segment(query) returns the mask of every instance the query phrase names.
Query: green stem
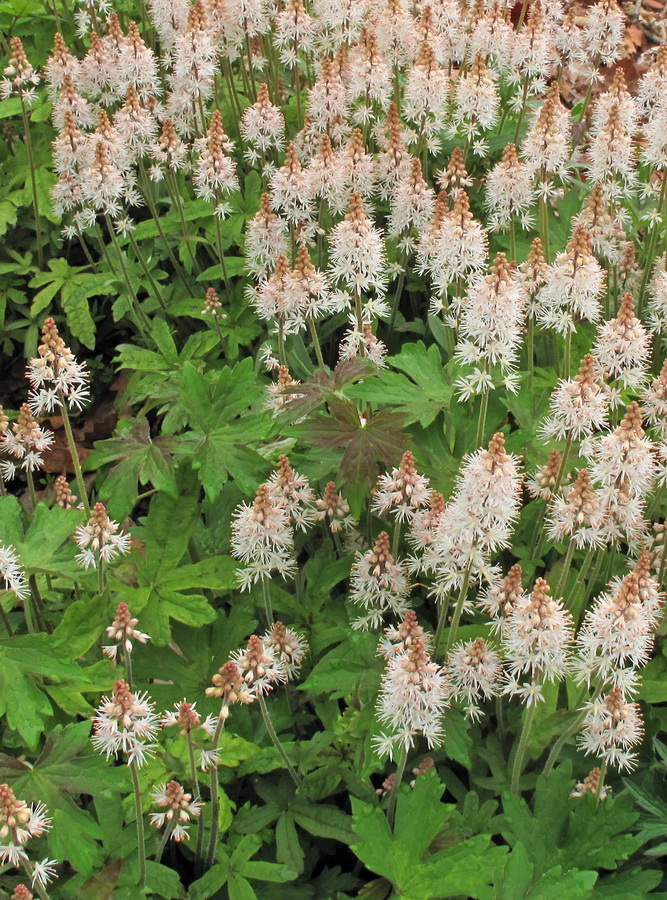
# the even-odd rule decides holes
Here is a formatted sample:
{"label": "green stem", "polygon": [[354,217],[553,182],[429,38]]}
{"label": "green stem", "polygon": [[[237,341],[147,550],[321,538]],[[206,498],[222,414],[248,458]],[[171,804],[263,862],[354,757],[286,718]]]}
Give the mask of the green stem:
{"label": "green stem", "polygon": [[[595,554],[596,546],[591,546],[588,551],[574,585],[571,593],[572,603],[572,611],[576,624],[579,621],[581,612],[578,603],[575,609],[574,604],[576,602],[577,594],[583,585],[591,563]],[[585,602],[582,602],[581,607],[585,606]],[[586,598],[581,599],[585,601]]]}
{"label": "green stem", "polygon": [[[579,714],[565,731],[560,735],[549,754],[543,770],[543,776],[548,776],[552,770],[559,757],[561,751],[566,742],[579,730],[586,716],[586,709],[579,711]],[[591,698],[592,701],[596,700],[602,691],[602,684],[598,684]],[[578,708],[583,699],[581,695],[574,707]],[[585,697],[585,690],[583,695]]]}
{"label": "green stem", "polygon": [[[488,410],[489,390],[486,386],[481,396],[481,401],[475,447],[478,448],[483,445],[487,412]],[[486,370],[488,374],[489,367],[487,362]]]}
{"label": "green stem", "polygon": [[[211,763],[210,770],[210,792],[211,814],[211,833],[210,837],[206,863],[206,869],[210,869],[214,861],[219,829],[219,796],[218,765],[217,760]],[[220,739],[224,726],[228,712],[227,708],[224,701],[219,714],[215,731],[212,740],[212,750],[217,751]]]}
{"label": "green stem", "polygon": [[[14,633],[12,628],[7,614],[1,601],[2,599],[0,596],[0,617],[7,632],[8,637],[13,637]],[[8,592],[2,592],[4,594]]]}
{"label": "green stem", "polygon": [[397,767],[393,784],[390,791],[387,812],[387,816],[389,827],[393,830],[395,822],[396,805],[401,785],[407,762],[407,747],[403,746]]}
{"label": "green stem", "polygon": [[31,882],[34,882],[32,889],[36,891],[40,899],[41,900],[50,900],[49,896],[45,889],[37,879],[34,879],[34,868],[31,862],[26,859],[21,859],[21,866]]}
{"label": "green stem", "polygon": [[536,703],[532,703],[527,709],[514,762],[511,781],[511,789],[513,793],[518,794],[519,790],[520,779],[523,769],[525,756],[527,751],[529,738],[536,711]]}
{"label": "green stem", "polygon": [[34,478],[32,470],[29,467],[26,471],[26,476],[29,490],[29,494],[31,506],[31,514],[35,513],[37,503],[35,487]]}
{"label": "green stem", "polygon": [[290,761],[282,745],[279,740],[271,719],[264,697],[262,693],[258,693],[258,700],[263,720],[266,728],[271,740],[274,745],[294,782],[297,787],[300,785],[302,779]]}
{"label": "green stem", "polygon": [[106,226],[116,253],[129,297],[137,316],[137,324],[140,330],[146,329],[145,338],[150,331],[151,324],[139,301],[124,260],[123,253],[116,236],[112,221],[108,215],[105,215]]}
{"label": "green stem", "polygon": [[392,545],[392,555],[396,560],[398,553],[399,545],[401,534],[401,521],[397,518],[395,522],[393,534]]}
{"label": "green stem", "polygon": [[517,121],[513,142],[517,146],[519,138],[521,127],[525,113],[527,95],[529,83],[529,78],[526,74],[524,81],[522,92],[521,107]]}
{"label": "green stem", "polygon": [[598,785],[596,793],[596,809],[599,804],[602,798],[602,794],[604,786],[604,783],[607,771],[607,765],[606,761],[601,764]]}
{"label": "green stem", "polygon": [[313,343],[318,366],[323,370],[325,367],[321,347],[315,324],[312,316],[307,316],[308,325]]}
{"label": "green stem", "polygon": [[397,285],[392,305],[390,320],[388,326],[388,335],[392,334],[395,324],[397,314],[399,307],[405,279],[405,266],[408,260],[403,260],[401,264],[401,270],[397,281]]}
{"label": "green stem", "polygon": [[86,519],[90,518],[91,512],[79,457],[72,430],[71,423],[67,407],[67,403],[62,390],[58,390],[58,395],[60,402],[60,409],[68,445],[81,500],[83,504]]}
{"label": "green stem", "polygon": [[453,647],[460,621],[465,600],[470,582],[472,563],[472,559],[468,565],[465,574],[464,579],[457,601],[453,617],[451,626],[449,630],[445,653],[445,659],[447,658],[450,651]]}
{"label": "green stem", "polygon": [[589,581],[586,590],[585,599],[585,603],[588,601],[590,592],[597,581],[606,551],[606,547],[599,548],[598,556],[594,570],[590,580]]}
{"label": "green stem", "polygon": [[[557,585],[553,594],[554,599],[558,600],[562,598],[562,592],[565,587],[575,548],[575,542],[571,539],[569,543]],[[565,606],[570,606],[566,602]]]}
{"label": "green stem", "polygon": [[543,251],[545,260],[548,264],[550,261],[549,234],[548,211],[547,201],[545,197],[540,197],[539,202],[541,229],[541,238],[543,246]]}
{"label": "green stem", "polygon": [[[639,290],[637,314],[640,319],[643,313],[646,288],[653,271],[654,263],[659,235],[660,225],[654,224],[652,231],[649,247],[644,264],[644,269]],[[658,211],[661,211],[667,196],[667,173],[664,174],[657,206]]]}
{"label": "green stem", "polygon": [[51,629],[47,626],[45,608],[44,602],[38,587],[37,580],[35,575],[30,575],[28,580],[30,588],[31,595],[33,602],[36,622],[42,629],[50,633]]}
{"label": "green stem", "polygon": [[667,566],[667,522],[665,525],[663,536],[662,551],[660,567],[659,571],[658,584],[663,586],[665,573]]}
{"label": "green stem", "polygon": [[[192,784],[193,796],[195,800],[199,799],[201,794],[200,790],[195,757],[194,748],[191,731],[189,729],[186,734],[186,738],[188,750],[188,756],[190,771],[190,779]],[[195,864],[197,868],[201,863],[203,851],[204,830],[203,825],[203,815],[200,814],[197,825],[197,837],[195,857]]]}
{"label": "green stem", "polygon": [[146,863],[145,840],[144,826],[141,799],[141,792],[139,782],[137,763],[133,760],[129,765],[130,770],[132,777],[134,792],[134,797],[137,825],[138,854],[139,858],[139,887],[141,888],[145,885],[146,877]]}
{"label": "green stem", "polygon": [[176,822],[172,818],[168,823],[161,838],[155,858],[155,864],[160,864],[162,856],[167,843],[173,832]]}
{"label": "green stem", "polygon": [[[222,235],[220,223],[220,218],[214,210],[214,218],[216,237],[216,242],[219,261],[221,266],[223,279],[228,297],[228,302],[231,303],[232,297],[232,290],[228,275],[224,256],[222,240]],[[216,195],[216,205],[220,202],[220,198]]]}
{"label": "green stem", "polygon": [[571,355],[571,344],[572,332],[568,330],[565,336],[564,348],[563,369],[562,379],[568,379],[570,375]]}
{"label": "green stem", "polygon": [[131,231],[128,231],[128,238],[137,259],[144,274],[159,305],[166,314],[167,308],[161,294],[161,290],[154,278]]}
{"label": "green stem", "polygon": [[133,670],[131,658],[131,653],[126,650],[124,656],[126,680],[129,686],[132,687],[133,683]]}
{"label": "green stem", "polygon": [[165,183],[173,205],[176,209],[178,213],[183,237],[189,254],[193,269],[197,275],[201,274],[201,269],[196,259],[183,209],[183,199],[179,190],[175,174],[168,170],[165,174]]}
{"label": "green stem", "polygon": [[527,329],[527,338],[526,349],[528,368],[528,382],[529,390],[532,392],[534,380],[534,334],[535,326],[534,317],[530,316]]}
{"label": "green stem", "polygon": [[267,578],[263,577],[261,580],[265,613],[267,620],[267,627],[270,628],[274,625],[274,621],[270,593],[270,586]]}
{"label": "green stem", "polygon": [[443,631],[446,621],[448,611],[449,607],[450,597],[449,594],[445,599],[440,602],[437,625],[434,642],[433,659],[437,658],[438,653]]}
{"label": "green stem", "polygon": [[39,270],[43,270],[44,266],[44,258],[42,244],[41,219],[39,205],[36,177],[36,170],[30,129],[27,112],[22,90],[19,87],[19,96],[21,107],[26,147],[28,158],[35,215],[35,227]]}

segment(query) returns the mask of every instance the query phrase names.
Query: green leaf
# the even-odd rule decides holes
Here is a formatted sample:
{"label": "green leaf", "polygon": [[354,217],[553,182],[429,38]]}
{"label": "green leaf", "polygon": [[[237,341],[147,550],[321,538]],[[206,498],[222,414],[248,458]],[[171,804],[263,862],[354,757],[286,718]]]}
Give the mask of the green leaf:
{"label": "green leaf", "polygon": [[46,634],[16,636],[0,641],[0,713],[5,714],[9,727],[19,732],[29,747],[33,747],[44,729],[46,720],[52,713],[51,703],[40,688],[40,678],[47,678],[58,685],[72,681],[81,682],[84,677],[80,667],[69,658],[56,655],[51,637]]}
{"label": "green leaf", "polygon": [[507,848],[491,846],[489,836],[478,836],[430,854],[428,849],[454,811],[454,807],[440,802],[444,787],[433,771],[418,778],[413,789],[403,785],[397,800],[395,828],[393,834],[382,810],[353,798],[354,831],[362,840],[351,846],[365,866],[389,880],[398,895],[408,900],[433,900],[464,895],[470,898],[489,898],[494,872]]}
{"label": "green leaf", "polygon": [[278,883],[294,880],[297,874],[293,869],[292,870],[289,866],[260,861],[249,861],[242,864],[239,870],[247,879]]}
{"label": "green leaf", "polygon": [[247,880],[237,873],[232,873],[229,878],[228,883],[229,900],[257,900],[257,895]]}
{"label": "green leaf", "polygon": [[[23,541],[17,544],[17,550],[26,569],[37,572],[48,572],[61,575],[64,570],[62,561],[67,558],[71,563],[76,548],[71,539],[76,527],[84,521],[84,515],[81,510],[71,509],[64,509],[58,506],[48,507],[42,503],[38,503],[29,528]],[[64,544],[68,544],[66,551],[59,553]],[[70,569],[77,571],[76,565],[71,565]]]}
{"label": "green leaf", "polygon": [[149,890],[165,900],[173,900],[182,896],[182,889],[179,874],[172,869],[147,859],[146,864],[146,884]]}
{"label": "green leaf", "polygon": [[213,590],[222,591],[230,590],[236,586],[236,573],[238,566],[238,562],[229,556],[217,556],[208,558],[196,563],[173,570],[162,579],[163,585],[171,590],[178,591],[194,588],[208,588]]}
{"label": "green leaf", "polygon": [[406,900],[435,900],[440,898],[465,896],[469,898],[486,898],[490,896],[489,887],[493,880],[494,872],[499,861],[506,852],[506,848],[493,845],[488,836],[480,835],[438,852],[424,862],[408,871],[401,883],[401,889]]}
{"label": "green leaf", "polygon": [[101,496],[121,500],[120,508],[124,514],[129,514],[136,501],[140,484],[152,484],[156,489],[176,498],[178,494],[173,456],[178,447],[178,439],[168,435],[152,437],[147,419],[141,417],[130,421],[122,420],[117,424],[115,437],[95,443],[95,449],[87,461],[87,469],[97,469],[108,463],[114,463],[102,485]]}
{"label": "green leaf", "polygon": [[179,388],[180,399],[192,422],[193,428],[182,437],[182,447],[192,458],[192,462],[209,499],[215,499],[229,477],[234,478],[245,493],[253,494],[268,466],[255,449],[261,441],[269,437],[272,429],[268,412],[262,407],[256,411],[250,408],[259,404],[264,393],[252,368],[252,360],[246,359],[231,369],[227,367],[207,380],[191,362],[184,365]]}
{"label": "green leaf", "polygon": [[91,295],[98,292],[93,289],[92,294],[89,286],[82,286],[68,293],[66,300],[63,296],[63,308],[66,315],[69,330],[75,336],[89,349],[95,349],[95,323],[90,312],[88,300]]}
{"label": "green leaf", "polygon": [[228,859],[223,857],[224,862],[218,862],[212,866],[209,870],[203,877],[192,883],[188,893],[189,900],[207,900],[225,885],[229,876],[230,868]]}
{"label": "green leaf", "polygon": [[0,202],[0,236],[3,236],[7,231],[9,227],[16,224],[18,216],[18,205],[11,201],[11,199],[5,199]]}
{"label": "green leaf", "polygon": [[412,344],[404,344],[400,353],[389,358],[388,363],[405,374],[383,370],[362,384],[350,388],[347,392],[350,396],[385,405],[391,397],[391,408],[403,412],[405,424],[419,422],[422,427],[427,427],[441,411],[449,407],[453,393],[452,381],[442,364],[438,347],[433,344],[428,348],[420,341]]}
{"label": "green leaf", "polygon": [[304,803],[300,801],[292,805],[290,809],[291,813],[298,825],[314,836],[333,839],[350,845],[354,838],[352,827],[352,819],[343,812],[335,807],[321,803],[317,804]]}
{"label": "green leaf", "polygon": [[276,843],[276,858],[280,863],[284,863],[297,874],[303,873],[304,865],[304,853],[296,830],[294,818],[290,812],[283,812],[278,818],[275,831]]}
{"label": "green leaf", "polygon": [[450,710],[447,715],[445,733],[445,749],[448,756],[469,769],[472,765],[471,752],[473,748],[473,741],[468,732],[470,726],[464,717],[456,710]]}
{"label": "green leaf", "polygon": [[103,604],[101,604],[98,596],[94,595],[88,599],[75,601],[66,608],[64,615],[53,633],[53,638],[56,646],[61,646],[74,659],[83,655],[99,639],[108,623],[109,616]]}

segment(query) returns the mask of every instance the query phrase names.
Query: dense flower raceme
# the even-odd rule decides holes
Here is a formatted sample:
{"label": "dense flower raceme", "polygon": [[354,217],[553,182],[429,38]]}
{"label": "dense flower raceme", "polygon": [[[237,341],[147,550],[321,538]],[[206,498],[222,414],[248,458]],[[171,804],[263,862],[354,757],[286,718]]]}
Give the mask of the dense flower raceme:
{"label": "dense flower raceme", "polygon": [[115,682],[113,693],[108,697],[104,697],[93,720],[93,733],[92,742],[95,749],[107,756],[117,756],[121,753],[125,755],[128,763],[135,763],[140,766],[144,764],[147,758],[153,755],[157,746],[154,739],[160,727],[160,722],[153,703],[147,694],[134,694],[125,680]]}
{"label": "dense flower raceme", "polygon": [[53,879],[55,872],[55,860],[45,859],[39,862],[28,861],[28,854],[25,845],[33,837],[38,837],[51,828],[51,821],[43,804],[35,803],[29,806],[23,801],[18,799],[7,784],[0,784],[0,862],[11,867],[18,867],[22,865],[31,876],[33,888],[36,884],[41,888]]}
{"label": "dense flower raceme", "polygon": [[504,436],[498,432],[490,442],[488,448],[466,457],[453,494],[439,520],[430,543],[424,550],[422,567],[435,575],[435,591],[438,596],[445,595],[465,581],[465,573],[477,581],[491,581],[496,573],[490,559],[491,554],[508,545],[513,524],[519,512],[521,477],[518,458],[506,452]]}
{"label": "dense flower raceme", "polygon": [[130,547],[130,536],[119,529],[119,524],[110,519],[103,504],[97,502],[93,508],[91,516],[86,524],[78,526],[74,534],[74,540],[82,550],[76,558],[80,565],[87,569],[92,566],[98,568],[104,563],[110,562],[120,554],[128,554]]}
{"label": "dense flower raceme", "polygon": [[159,788],[151,794],[155,804],[164,811],[151,814],[151,824],[157,828],[161,828],[166,825],[170,830],[172,839],[178,842],[189,839],[188,825],[192,817],[200,817],[202,806],[201,802],[192,799],[192,794],[185,792],[182,786],[177,782],[172,780]]}
{"label": "dense flower raceme", "polygon": [[381,755],[393,756],[399,748],[409,748],[414,746],[416,737],[420,735],[424,737],[429,747],[439,746],[444,736],[442,720],[448,703],[448,685],[445,671],[430,659],[422,637],[413,637],[407,649],[395,653],[389,660],[383,676],[378,701],[378,718],[389,730],[389,734],[381,733],[375,740],[376,751]]}

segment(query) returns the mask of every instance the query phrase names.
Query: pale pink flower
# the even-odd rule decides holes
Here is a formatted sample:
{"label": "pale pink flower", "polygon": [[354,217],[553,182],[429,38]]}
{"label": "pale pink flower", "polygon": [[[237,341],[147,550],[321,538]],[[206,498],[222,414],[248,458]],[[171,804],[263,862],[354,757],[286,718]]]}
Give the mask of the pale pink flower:
{"label": "pale pink flower", "polygon": [[285,660],[281,658],[280,651],[276,651],[271,643],[264,643],[262,639],[256,635],[251,635],[245,649],[241,649],[231,654],[231,661],[237,665],[243,681],[255,695],[266,695],[278,684],[286,683],[288,676],[287,665]]}
{"label": "pale pink flower", "polygon": [[170,830],[169,834],[172,840],[178,841],[190,839],[187,824],[194,817],[200,817],[203,803],[192,799],[192,794],[186,793],[179,783],[172,780],[151,793],[152,799],[164,812],[151,814],[150,821],[153,826],[160,828],[166,824]]}
{"label": "pale pink flower", "polygon": [[502,635],[503,654],[508,670],[508,681],[504,693],[525,697],[528,706],[542,700],[539,690],[526,692],[527,685],[519,680],[527,674],[536,688],[546,681],[557,681],[564,677],[570,669],[570,654],[574,633],[574,622],[572,616],[564,606],[562,599],[555,600],[549,596],[551,589],[544,579],[538,578],[530,595],[522,595],[505,620]]}
{"label": "pale pink flower", "polygon": [[373,493],[372,504],[372,510],[378,514],[391,513],[399,522],[412,521],[415,513],[419,508],[428,504],[430,492],[428,488],[429,479],[417,472],[414,463],[414,457],[411,451],[406,451],[403,456],[399,467],[392,470],[391,474],[380,476],[377,487]]}
{"label": "pale pink flower", "polygon": [[81,551],[75,558],[80,565],[85,568],[93,567],[98,568],[104,563],[110,562],[120,554],[127,554],[130,550],[131,539],[129,534],[119,530],[120,524],[110,519],[103,504],[98,502],[94,505],[91,515],[86,524],[77,526],[74,533],[74,539]]}
{"label": "pale pink flower", "polygon": [[512,221],[519,223],[525,230],[532,225],[532,216],[530,210],[534,203],[533,177],[526,164],[519,161],[514,144],[510,143],[505,146],[501,160],[488,172],[486,180],[486,205],[489,211],[489,225],[493,230],[507,229]]}
{"label": "pale pink flower", "polygon": [[307,530],[315,520],[315,511],[314,506],[315,496],[307,478],[295,472],[290,463],[289,458],[285,455],[280,455],[278,462],[278,469],[272,473],[266,483],[271,497],[275,503],[283,506],[288,514],[291,524],[303,531]]}
{"label": "pale pink flower", "polygon": [[560,334],[574,331],[578,322],[582,319],[597,323],[601,315],[600,299],[603,293],[605,284],[605,274],[592,252],[590,237],[584,225],[577,225],[565,251],[557,255],[553,264],[546,273],[545,282],[538,295],[537,321],[544,328],[552,328]]}
{"label": "pale pink flower", "polygon": [[410,585],[403,566],[395,560],[391,552],[389,535],[383,531],[378,537],[373,548],[362,555],[358,553],[351,572],[349,597],[352,602],[363,607],[366,614],[353,622],[353,627],[357,629],[377,628],[381,623],[383,616],[390,613],[395,616],[404,616],[408,608],[407,597],[410,591]]}
{"label": "pale pink flower", "polygon": [[117,605],[115,616],[110,626],[106,628],[107,636],[116,643],[102,648],[105,655],[115,660],[117,656],[118,650],[121,645],[125,654],[131,653],[133,646],[133,640],[138,641],[143,644],[150,639],[149,635],[141,632],[134,627],[138,624],[138,618],[132,617],[127,603],[122,602]]}
{"label": "pale pink flower", "polygon": [[256,102],[245,109],[239,126],[244,141],[253,147],[253,159],[258,155],[256,151],[263,155],[272,149],[281,149],[284,143],[285,127],[284,116],[278,107],[271,103],[267,83],[262,83],[259,88]]}
{"label": "pale pink flower", "polygon": [[579,747],[587,753],[597,756],[610,766],[622,771],[630,771],[636,766],[637,754],[631,750],[643,740],[643,723],[638,703],[628,703],[620,689],[615,687],[607,695],[588,701],[585,706],[586,713],[582,730],[578,740]]}
{"label": "pale pink flower", "polygon": [[354,523],[348,502],[338,491],[335,482],[329,481],[326,486],[322,497],[315,501],[316,508],[315,521],[326,521],[333,534],[352,527]]}
{"label": "pale pink flower", "polygon": [[259,487],[256,497],[252,504],[242,503],[235,511],[232,525],[231,554],[246,565],[237,574],[241,590],[249,590],[252,585],[261,579],[269,577],[272,570],[276,570],[285,578],[293,572],[295,565],[293,557],[294,547],[293,531],[290,525],[288,512],[284,505],[272,494],[268,485],[264,484]]}
{"label": "pale pink flower", "polygon": [[416,737],[422,735],[430,748],[441,745],[444,736],[442,721],[448,702],[448,684],[444,670],[430,659],[422,640],[415,636],[409,648],[392,656],[389,660],[383,676],[377,706],[378,719],[389,728],[389,734],[380,734],[374,738],[376,752],[380,755],[389,755],[391,759],[398,748],[408,749],[414,746]]}
{"label": "pale pink flower", "polygon": [[308,643],[302,634],[284,626],[282,622],[276,622],[262,637],[263,645],[271,649],[278,660],[285,668],[286,680],[293,678],[299,670],[303,660],[308,651]]}
{"label": "pale pink flower", "polygon": [[545,437],[554,437],[560,440],[570,437],[576,440],[590,436],[595,431],[604,428],[607,421],[609,402],[609,390],[602,382],[593,356],[589,354],[583,358],[579,372],[574,378],[560,381],[551,398],[549,415],[539,429]]}
{"label": "pale pink flower", "polygon": [[373,225],[366,213],[361,196],[353,192],[350,202],[349,210],[344,219],[333,228],[329,236],[330,250],[330,270],[332,279],[350,286],[355,292],[364,293],[372,289],[381,294],[385,290],[387,281],[385,249],[382,232]]}
{"label": "pale pink flower", "polygon": [[613,319],[598,325],[598,334],[592,349],[592,353],[608,379],[617,381],[618,386],[636,391],[641,390],[646,384],[648,367],[650,360],[650,337],[642,323],[635,314],[633,297],[631,293],[626,293],[622,299],[617,316]]}
{"label": "pale pink flower", "polygon": [[109,697],[103,697],[93,720],[93,732],[92,743],[95,749],[109,757],[116,756],[121,752],[127,755],[128,764],[135,762],[140,766],[154,753],[157,746],[152,740],[159,730],[159,718],[155,712],[154,705],[146,693],[134,694],[125,680],[115,682],[113,694]]}
{"label": "pale pink flower", "polygon": [[498,652],[490,647],[484,638],[477,638],[466,643],[461,642],[453,647],[448,656],[447,671],[451,688],[451,701],[464,703],[466,717],[474,721],[481,719],[481,711],[478,704],[482,701],[498,695],[501,691],[499,682],[502,672],[502,663]]}
{"label": "pale pink flower", "polygon": [[573,485],[551,500],[546,517],[547,533],[550,539],[556,541],[571,540],[579,548],[601,547],[604,543],[602,528],[605,522],[607,513],[604,499],[592,484],[588,469],[581,469]]}
{"label": "pale pink flower", "polygon": [[275,266],[279,257],[287,254],[289,229],[287,221],[279,216],[272,210],[270,194],[265,193],[261,196],[259,210],[253,218],[249,220],[246,227],[245,244],[246,265],[249,271],[258,278],[266,278],[270,272]]}

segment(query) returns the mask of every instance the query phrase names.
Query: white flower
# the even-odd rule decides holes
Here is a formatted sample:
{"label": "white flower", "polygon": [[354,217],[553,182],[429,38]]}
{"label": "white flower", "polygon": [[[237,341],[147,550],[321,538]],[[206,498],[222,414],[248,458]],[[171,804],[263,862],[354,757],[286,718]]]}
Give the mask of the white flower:
{"label": "white flower", "polygon": [[29,595],[29,590],[26,575],[21,565],[19,557],[11,546],[4,546],[0,545],[0,577],[2,577],[5,583],[5,589],[13,591],[20,600],[25,600]]}
{"label": "white flower", "polygon": [[74,539],[83,552],[77,554],[76,559],[84,568],[97,567],[103,562],[108,563],[120,554],[125,554],[129,552],[131,539],[129,535],[123,532],[118,532],[119,524],[108,517],[105,507],[102,503],[96,503],[93,508],[91,516],[86,524],[78,526],[74,533]]}

